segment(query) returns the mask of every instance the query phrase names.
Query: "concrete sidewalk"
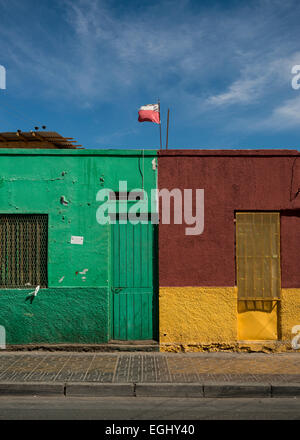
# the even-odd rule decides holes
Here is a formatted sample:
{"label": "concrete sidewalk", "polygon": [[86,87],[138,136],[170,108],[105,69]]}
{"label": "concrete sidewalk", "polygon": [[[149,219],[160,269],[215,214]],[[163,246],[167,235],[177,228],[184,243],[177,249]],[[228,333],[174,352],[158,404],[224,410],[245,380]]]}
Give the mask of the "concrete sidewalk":
{"label": "concrete sidewalk", "polygon": [[124,353],[32,352],[0,352],[0,395],[54,395],[77,396],[113,396],[186,397],[257,397],[300,396],[300,353],[282,353],[274,354],[252,353],[146,353],[142,352]]}

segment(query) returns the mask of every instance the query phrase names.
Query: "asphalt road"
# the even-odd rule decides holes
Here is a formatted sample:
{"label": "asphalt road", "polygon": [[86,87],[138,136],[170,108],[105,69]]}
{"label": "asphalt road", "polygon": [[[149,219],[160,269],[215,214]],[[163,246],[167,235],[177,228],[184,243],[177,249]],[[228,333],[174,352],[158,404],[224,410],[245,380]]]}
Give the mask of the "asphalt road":
{"label": "asphalt road", "polygon": [[0,397],[0,420],[300,420],[300,398],[239,398],[235,399],[231,398],[218,399],[208,398],[203,399],[195,398],[109,398],[105,398],[45,397]]}

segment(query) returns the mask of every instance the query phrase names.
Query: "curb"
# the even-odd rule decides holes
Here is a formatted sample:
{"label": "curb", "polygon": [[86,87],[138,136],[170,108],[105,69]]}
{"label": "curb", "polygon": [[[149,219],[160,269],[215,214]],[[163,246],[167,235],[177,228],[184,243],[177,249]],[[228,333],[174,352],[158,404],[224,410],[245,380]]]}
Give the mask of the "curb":
{"label": "curb", "polygon": [[300,397],[300,383],[290,384],[240,383],[209,383],[205,384],[193,383],[121,383],[69,382],[64,383],[38,382],[2,382],[0,385],[0,397],[7,396],[46,396],[79,397],[154,397],[177,398],[261,398]]}
{"label": "curb", "polygon": [[297,384],[281,384],[271,385],[272,393],[272,397],[276,398],[279,397],[300,397],[300,385],[299,383]]}
{"label": "curb", "polygon": [[119,383],[78,383],[66,382],[66,396],[87,397],[135,397],[135,384]]}
{"label": "curb", "polygon": [[177,398],[186,397],[196,397],[194,398],[204,397],[204,385],[197,383],[154,383],[137,383],[135,391],[137,397],[179,397]]}
{"label": "curb", "polygon": [[35,382],[2,382],[0,385],[0,397],[5,396],[60,396],[65,395],[65,383]]}
{"label": "curb", "polygon": [[271,388],[271,384],[251,383],[238,384],[234,383],[230,384],[231,383],[222,384],[210,384],[204,385],[204,397],[211,398],[245,398],[256,397],[254,398],[263,397],[272,397]]}

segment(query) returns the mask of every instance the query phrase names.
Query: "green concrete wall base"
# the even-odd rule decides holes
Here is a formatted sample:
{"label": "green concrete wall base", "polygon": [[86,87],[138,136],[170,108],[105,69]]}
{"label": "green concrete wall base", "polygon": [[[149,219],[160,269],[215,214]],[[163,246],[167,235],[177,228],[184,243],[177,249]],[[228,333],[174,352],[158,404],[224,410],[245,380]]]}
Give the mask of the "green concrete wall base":
{"label": "green concrete wall base", "polygon": [[33,344],[50,343],[54,344],[67,343],[90,343],[90,344],[107,342],[109,338],[108,303],[108,288],[54,288],[40,289],[36,297],[29,295],[32,290],[22,289],[1,289],[0,294],[0,325],[5,326],[6,336],[6,344]]}

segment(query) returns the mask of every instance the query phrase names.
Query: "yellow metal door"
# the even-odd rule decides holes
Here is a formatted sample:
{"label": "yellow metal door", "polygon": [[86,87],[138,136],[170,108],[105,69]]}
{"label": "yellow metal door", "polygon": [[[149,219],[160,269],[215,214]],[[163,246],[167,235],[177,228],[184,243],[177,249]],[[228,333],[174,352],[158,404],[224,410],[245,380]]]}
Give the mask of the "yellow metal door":
{"label": "yellow metal door", "polygon": [[270,340],[278,338],[277,322],[278,308],[280,296],[280,214],[273,212],[241,212],[236,214],[236,254],[238,301],[238,340]]}

